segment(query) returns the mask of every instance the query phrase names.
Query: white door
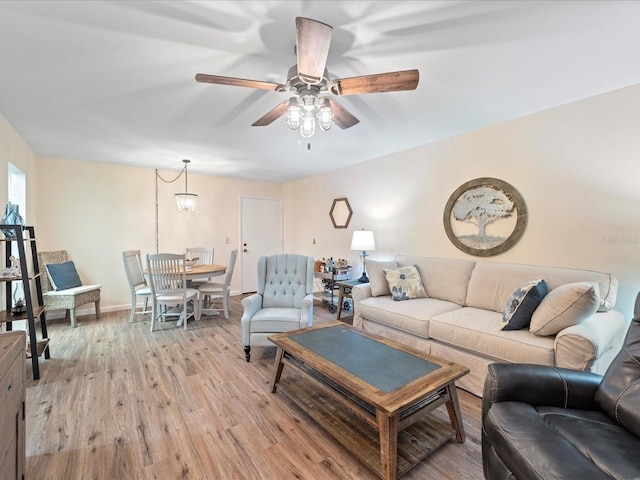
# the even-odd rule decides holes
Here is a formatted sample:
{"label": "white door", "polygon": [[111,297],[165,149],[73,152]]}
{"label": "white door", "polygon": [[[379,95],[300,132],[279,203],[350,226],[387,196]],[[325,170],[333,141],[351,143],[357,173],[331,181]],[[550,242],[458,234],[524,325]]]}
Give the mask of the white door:
{"label": "white door", "polygon": [[257,262],[260,257],[282,252],[282,204],[280,199],[243,197],[241,207],[241,245],[242,281],[242,293],[257,292]]}

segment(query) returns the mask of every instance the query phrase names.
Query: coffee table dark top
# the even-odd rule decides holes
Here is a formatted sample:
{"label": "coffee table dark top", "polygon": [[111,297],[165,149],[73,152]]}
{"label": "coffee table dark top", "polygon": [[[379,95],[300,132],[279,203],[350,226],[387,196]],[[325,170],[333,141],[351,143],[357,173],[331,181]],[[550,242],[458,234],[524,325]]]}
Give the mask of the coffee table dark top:
{"label": "coffee table dark top", "polygon": [[371,338],[355,333],[345,327],[337,325],[326,328],[306,331],[298,334],[291,335],[290,339],[312,352],[317,354],[382,391],[389,393],[437,370],[440,366],[418,357],[394,348]]}

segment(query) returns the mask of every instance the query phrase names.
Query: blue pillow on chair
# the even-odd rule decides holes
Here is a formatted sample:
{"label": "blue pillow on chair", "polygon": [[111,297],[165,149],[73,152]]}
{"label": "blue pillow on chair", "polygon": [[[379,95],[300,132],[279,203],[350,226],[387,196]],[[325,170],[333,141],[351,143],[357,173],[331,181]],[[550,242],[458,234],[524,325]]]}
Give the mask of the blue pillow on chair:
{"label": "blue pillow on chair", "polygon": [[60,264],[49,264],[45,265],[53,288],[56,291],[63,290],[75,287],[83,286],[73,261],[68,261]]}

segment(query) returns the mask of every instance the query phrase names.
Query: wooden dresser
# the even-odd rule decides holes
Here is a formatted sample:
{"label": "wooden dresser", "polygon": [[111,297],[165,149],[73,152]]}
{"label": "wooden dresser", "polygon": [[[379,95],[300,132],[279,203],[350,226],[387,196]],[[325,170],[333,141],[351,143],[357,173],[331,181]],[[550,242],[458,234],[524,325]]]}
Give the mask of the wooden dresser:
{"label": "wooden dresser", "polygon": [[20,480],[24,478],[25,455],[25,414],[24,410],[25,400],[25,363],[26,331],[11,331],[0,334],[0,403],[2,407],[0,411],[0,469],[0,476],[4,479],[15,479]]}

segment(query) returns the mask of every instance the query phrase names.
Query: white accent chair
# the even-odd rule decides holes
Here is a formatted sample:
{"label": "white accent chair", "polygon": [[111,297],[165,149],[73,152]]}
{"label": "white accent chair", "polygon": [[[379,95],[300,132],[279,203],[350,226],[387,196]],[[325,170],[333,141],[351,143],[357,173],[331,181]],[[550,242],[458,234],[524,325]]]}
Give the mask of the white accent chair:
{"label": "white accent chair", "polygon": [[[129,284],[131,296],[131,311],[129,323],[133,322],[135,315],[140,314],[146,314],[151,312],[148,307],[148,303],[151,296],[151,291],[144,276],[140,250],[128,250],[123,252],[123,262],[126,275]],[[138,297],[144,300],[142,311],[137,311]]]}
{"label": "white accent chair", "polygon": [[[178,316],[178,326],[182,323],[186,331],[188,318],[193,316],[198,321],[200,317],[200,308],[199,293],[197,289],[187,287],[186,280],[185,254],[178,254],[161,253],[157,254],[147,254],[147,272],[152,300],[152,315],[150,329],[153,333],[155,321],[159,318],[164,319],[168,316]],[[188,303],[192,303],[192,311],[188,307]],[[182,308],[172,308],[182,304]]]}
{"label": "white accent chair", "polygon": [[242,304],[244,310],[241,320],[242,338],[246,361],[249,362],[251,346],[275,346],[267,339],[271,334],[304,328],[313,324],[313,282],[314,258],[295,254],[276,254],[259,258],[257,265],[258,280],[257,293],[243,299]]}
{"label": "white accent chair", "polygon": [[[206,282],[197,287],[200,293],[202,305],[207,300],[212,300],[218,298],[222,301],[225,319],[229,319],[230,301],[230,292],[231,282],[234,270],[238,252],[235,248],[231,253],[226,275],[224,282]],[[203,307],[201,305],[201,312],[203,311]]]}
{"label": "white accent chair", "polygon": [[46,251],[38,252],[38,258],[41,275],[41,280],[45,312],[57,310],[66,310],[65,314],[70,318],[71,327],[76,327],[76,308],[89,303],[94,303],[96,319],[100,319],[100,310],[101,288],[100,284],[78,286],[61,290],[56,290],[52,284],[45,265],[52,264],[60,264],[68,262],[70,260],[66,250],[59,250],[57,251]]}

